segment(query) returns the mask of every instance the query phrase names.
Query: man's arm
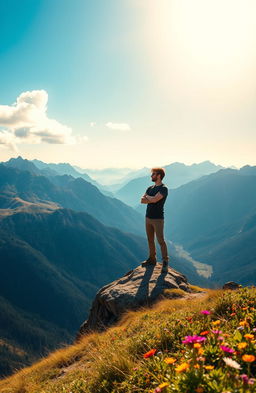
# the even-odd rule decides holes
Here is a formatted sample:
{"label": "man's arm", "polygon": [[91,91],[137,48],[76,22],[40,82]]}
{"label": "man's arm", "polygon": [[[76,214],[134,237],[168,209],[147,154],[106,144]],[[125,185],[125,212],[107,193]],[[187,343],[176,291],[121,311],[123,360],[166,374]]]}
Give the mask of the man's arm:
{"label": "man's arm", "polygon": [[141,199],[141,203],[155,203],[159,201],[159,200],[163,198],[163,195],[159,192],[154,196],[150,196],[146,194],[143,195]]}

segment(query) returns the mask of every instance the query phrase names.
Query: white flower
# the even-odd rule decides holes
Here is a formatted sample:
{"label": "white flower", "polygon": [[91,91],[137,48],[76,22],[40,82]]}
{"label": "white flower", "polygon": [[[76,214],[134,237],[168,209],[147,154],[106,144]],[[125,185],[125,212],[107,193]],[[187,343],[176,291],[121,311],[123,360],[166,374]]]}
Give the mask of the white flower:
{"label": "white flower", "polygon": [[232,359],[228,357],[224,357],[223,359],[226,364],[227,365],[233,368],[237,369],[241,369],[240,363],[239,365],[235,360],[232,360]]}

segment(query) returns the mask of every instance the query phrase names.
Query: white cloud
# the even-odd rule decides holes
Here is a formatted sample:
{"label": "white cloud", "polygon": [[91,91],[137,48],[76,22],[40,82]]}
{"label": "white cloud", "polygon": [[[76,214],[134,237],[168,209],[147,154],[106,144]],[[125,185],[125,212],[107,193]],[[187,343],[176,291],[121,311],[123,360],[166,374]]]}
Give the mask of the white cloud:
{"label": "white cloud", "polygon": [[96,122],[90,122],[90,126],[93,127],[96,125]]}
{"label": "white cloud", "polygon": [[0,105],[0,128],[2,125],[6,129],[0,129],[0,144],[17,152],[17,148],[16,144],[25,143],[37,144],[43,142],[53,144],[77,144],[77,138],[71,134],[73,129],[57,121],[57,120],[48,118],[47,111],[48,93],[44,90],[25,91],[17,97],[16,102],[11,105]]}
{"label": "white cloud", "polygon": [[128,125],[130,124],[124,123],[115,123],[109,122],[104,125],[109,128],[114,130],[127,131],[131,129],[132,128]]}

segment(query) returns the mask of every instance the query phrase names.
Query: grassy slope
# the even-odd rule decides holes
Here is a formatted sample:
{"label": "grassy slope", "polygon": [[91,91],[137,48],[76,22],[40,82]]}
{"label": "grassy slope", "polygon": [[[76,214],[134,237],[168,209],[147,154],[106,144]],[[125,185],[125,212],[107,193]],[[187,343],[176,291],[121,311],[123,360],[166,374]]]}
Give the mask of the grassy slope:
{"label": "grassy slope", "polygon": [[[256,347],[254,338],[256,323],[256,288],[241,288],[235,291],[207,290],[207,294],[193,299],[164,299],[150,309],[145,308],[135,312],[128,312],[118,325],[101,334],[94,333],[84,337],[80,342],[54,352],[42,360],[1,381],[0,382],[0,393],[39,393],[123,392],[198,392],[220,393],[225,391],[240,392],[256,392],[256,382],[249,384],[243,381],[240,375],[247,374],[252,378],[256,373],[256,362],[245,361],[244,354],[256,356]],[[208,330],[205,341],[195,349],[181,342],[186,335],[198,335]],[[223,357],[230,357],[240,365],[240,370],[226,365]],[[220,344],[225,345],[235,350],[234,354],[226,353],[220,348]],[[157,349],[156,354],[148,358],[142,356],[152,349]],[[165,362],[165,358],[174,358],[176,362],[172,365]],[[221,340],[217,340],[218,336],[213,330],[222,329]],[[177,365],[185,364],[184,371],[176,370]],[[203,315],[200,310],[210,310],[210,315]],[[239,348],[241,342],[246,343],[244,349]],[[247,333],[253,334],[250,338],[243,336]]]}

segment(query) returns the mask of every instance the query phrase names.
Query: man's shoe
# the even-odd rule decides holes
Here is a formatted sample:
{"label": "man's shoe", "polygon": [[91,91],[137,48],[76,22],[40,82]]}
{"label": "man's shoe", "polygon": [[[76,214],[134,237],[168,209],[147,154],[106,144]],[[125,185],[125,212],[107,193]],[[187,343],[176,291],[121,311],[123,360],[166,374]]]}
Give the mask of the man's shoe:
{"label": "man's shoe", "polygon": [[162,263],[162,267],[161,271],[162,273],[167,272],[168,272],[168,261],[163,261]]}
{"label": "man's shoe", "polygon": [[156,259],[154,259],[148,258],[148,259],[142,262],[141,265],[143,267],[149,266],[152,265],[156,265]]}

